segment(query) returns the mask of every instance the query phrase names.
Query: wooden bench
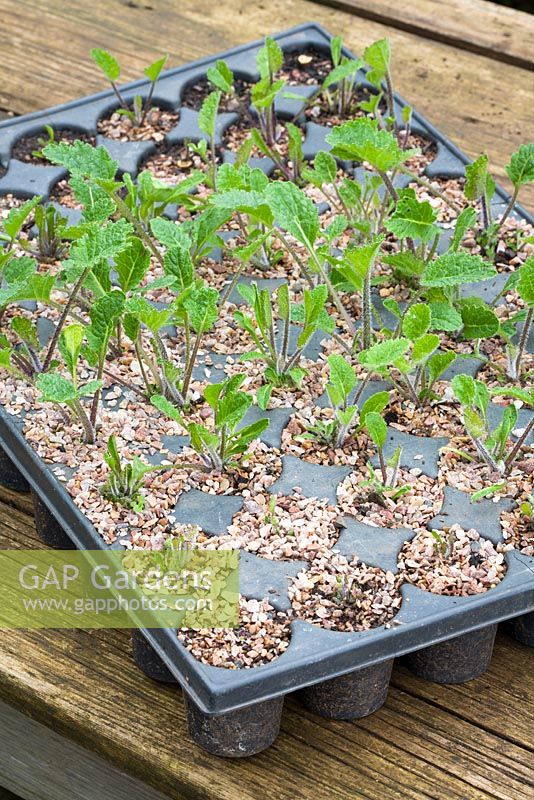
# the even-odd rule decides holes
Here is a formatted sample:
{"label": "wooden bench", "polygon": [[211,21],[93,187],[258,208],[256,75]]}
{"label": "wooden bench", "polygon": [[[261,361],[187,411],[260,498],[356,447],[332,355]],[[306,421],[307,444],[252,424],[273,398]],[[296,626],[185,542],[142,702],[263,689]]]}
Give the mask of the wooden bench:
{"label": "wooden bench", "polygon": [[[27,800],[209,799],[226,800],[465,800],[530,800],[534,788],[532,748],[532,652],[501,632],[490,671],[470,684],[446,687],[420,681],[397,664],[387,704],[373,716],[353,724],[323,720],[304,711],[293,699],[286,701],[281,735],[270,750],[246,762],[222,761],[199,750],[188,739],[180,690],[154,684],[136,669],[131,658],[128,631],[73,631],[4,631],[0,633],[0,785],[6,786],[5,800],[14,792]],[[328,0],[328,5],[296,0],[243,0],[215,3],[205,0],[94,0],[90,3],[61,0],[0,0],[2,26],[0,108],[3,112],[24,113],[104,88],[87,54],[93,45],[111,49],[124,65],[124,80],[136,78],[151,58],[169,50],[172,66],[313,18],[344,38],[356,52],[378,37],[389,36],[394,46],[396,88],[471,156],[488,151],[496,176],[506,184],[503,170],[511,151],[531,136],[533,120],[534,18],[478,0],[414,1],[406,12],[393,0]],[[36,540],[29,497],[1,489],[0,494],[0,548],[43,546]],[[533,188],[522,195],[525,206],[534,208]]]}

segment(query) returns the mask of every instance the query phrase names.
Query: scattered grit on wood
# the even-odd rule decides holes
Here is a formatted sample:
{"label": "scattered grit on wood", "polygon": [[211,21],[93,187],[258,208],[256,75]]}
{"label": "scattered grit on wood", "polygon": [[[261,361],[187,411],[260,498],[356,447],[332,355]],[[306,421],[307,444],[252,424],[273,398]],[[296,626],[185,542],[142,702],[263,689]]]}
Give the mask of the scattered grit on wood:
{"label": "scattered grit on wood", "polygon": [[[414,530],[423,530],[427,523],[440,512],[443,501],[443,488],[438,481],[427,476],[419,468],[399,469],[396,489],[386,491],[381,495],[373,488],[365,485],[369,478],[369,471],[365,468],[358,468],[339,484],[337,491],[338,505],[343,512],[373,527],[390,528],[410,528]],[[390,497],[399,487],[407,487],[406,493],[396,499]],[[380,470],[376,475],[380,476]]]}
{"label": "scattered grit on wood", "polygon": [[286,613],[276,610],[265,600],[247,599],[241,596],[239,607],[239,627],[232,629],[209,628],[197,630],[183,628],[178,631],[178,639],[199,661],[209,665],[229,669],[245,669],[269,663],[281,655],[289,646],[291,635],[290,617]]}
{"label": "scattered grit on wood", "polygon": [[165,136],[177,123],[179,119],[178,113],[156,107],[152,107],[147,113],[142,124],[138,125],[128,116],[115,112],[100,120],[97,125],[98,132],[110,139],[123,142],[134,141],[147,141],[152,140],[158,144],[164,141]]}
{"label": "scattered grit on wood", "polygon": [[355,558],[351,561],[335,552],[320,554],[308,569],[299,573],[290,583],[288,591],[295,616],[327,629],[347,632],[368,630],[383,625],[388,625],[400,608],[402,599],[399,590],[398,578],[391,572],[368,566]]}
{"label": "scattered grit on wood", "polygon": [[465,530],[455,523],[448,529],[433,533],[427,530],[419,533],[409,542],[405,544],[399,556],[398,567],[400,576],[405,580],[427,591],[443,595],[465,596],[482,593],[496,586],[503,578],[507,570],[504,553],[498,551],[491,541],[482,537],[475,529]]}
{"label": "scattered grit on wood", "polygon": [[282,560],[297,559],[313,560],[321,551],[333,548],[338,538],[341,525],[338,509],[328,503],[326,499],[309,498],[297,493],[288,496],[279,494],[255,494],[247,492],[243,507],[234,517],[228,529],[228,534],[210,542],[208,546],[218,549],[229,549],[240,548],[271,560]]}

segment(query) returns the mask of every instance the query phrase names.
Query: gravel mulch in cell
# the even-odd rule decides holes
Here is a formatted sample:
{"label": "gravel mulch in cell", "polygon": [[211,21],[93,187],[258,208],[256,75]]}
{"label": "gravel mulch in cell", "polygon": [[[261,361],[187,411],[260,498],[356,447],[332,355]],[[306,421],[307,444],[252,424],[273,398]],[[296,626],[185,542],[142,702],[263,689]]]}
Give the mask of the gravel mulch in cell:
{"label": "gravel mulch in cell", "polygon": [[[426,167],[435,160],[437,153],[437,146],[434,141],[418,134],[409,134],[405,149],[419,149],[421,152],[407,160],[404,165],[413,172],[419,175],[423,174]],[[401,140],[404,147],[404,135],[401,131]]]}
{"label": "gravel mulch in cell", "polygon": [[327,629],[347,632],[368,630],[383,625],[387,626],[398,611],[402,601],[399,591],[399,581],[392,572],[368,566],[355,557],[351,562],[337,552],[320,554],[308,570],[299,573],[290,583],[288,591],[295,616]]}
{"label": "gravel mulch in cell", "polygon": [[146,115],[142,125],[136,125],[128,116],[114,112],[107,117],[100,120],[97,125],[98,132],[107,137],[117,141],[147,141],[151,140],[159,143],[163,141],[166,133],[170,131],[177,123],[179,119],[179,113],[156,107],[152,107]]}
{"label": "gravel mulch in cell", "polygon": [[247,599],[241,596],[239,606],[239,627],[231,629],[209,628],[197,630],[182,628],[177,631],[179,641],[201,662],[213,666],[229,669],[253,668],[271,662],[283,653],[289,645],[291,636],[291,619],[287,613],[275,610],[266,600]]}
{"label": "gravel mulch in cell", "polygon": [[431,192],[425,187],[415,182],[408,185],[415,190],[417,198],[421,201],[428,201],[433,208],[437,211],[437,221],[443,223],[452,223],[457,217],[460,212],[469,204],[464,195],[463,190],[465,183],[465,178],[454,179],[437,177],[430,180],[430,184],[446,196],[448,200],[452,202],[456,208],[453,208]]}
{"label": "gravel mulch in cell", "polygon": [[[34,155],[34,152],[40,152],[44,145],[48,144],[48,135],[44,129],[39,133],[29,136],[25,136],[17,140],[12,148],[11,157],[23,162],[43,166],[50,166],[50,162],[45,158]],[[96,142],[96,136],[83,132],[65,129],[59,129],[54,131],[54,143],[62,143],[71,144],[77,140],[87,143],[94,146]]]}
{"label": "gravel mulch in cell", "polygon": [[[525,241],[534,235],[534,226],[523,219],[518,219],[510,217],[502,224],[495,250],[494,263],[498,273],[506,273],[515,271],[528,257],[534,253],[534,243]],[[469,250],[472,254],[479,254],[485,257],[486,253],[483,247],[471,231],[462,241],[462,246]]]}
{"label": "gravel mulch in cell", "polygon": [[[501,386],[509,387],[514,385],[526,388],[531,384],[534,372],[534,354],[526,353],[521,360],[521,372],[516,380],[512,380],[507,373],[508,363],[507,354],[500,352],[495,359],[483,364],[481,368],[477,373],[477,379],[482,380],[489,388],[497,388]],[[495,403],[508,405],[511,402],[509,398],[497,396],[492,398]]]}
{"label": "gravel mulch in cell", "polygon": [[[532,485],[532,475],[534,471],[534,449],[531,445],[526,451],[521,459],[515,462],[510,472],[505,476],[498,472],[491,469],[487,464],[476,461],[469,461],[454,452],[443,451],[440,458],[439,467],[439,480],[450,486],[470,494],[490,486],[500,485],[500,489],[491,495],[496,500],[502,497],[518,497]],[[476,453],[474,447],[466,436],[451,439],[449,447],[466,452],[469,457],[476,458]]]}
{"label": "gravel mulch in cell", "polygon": [[[396,487],[409,487],[406,493],[393,500],[391,496],[396,490],[387,490],[382,494],[363,484],[370,479],[367,468],[357,468],[337,487],[337,502],[342,511],[373,527],[422,529],[440,511],[443,501],[443,488],[439,482],[422,473],[419,468],[399,469]],[[378,469],[377,476],[381,475]]]}
{"label": "gravel mulch in cell", "polygon": [[280,77],[286,78],[288,85],[306,85],[321,84],[333,67],[329,54],[314,47],[307,47],[306,50],[289,52],[284,54],[284,62],[282,70],[280,72]]}
{"label": "gravel mulch in cell", "polygon": [[19,198],[12,194],[6,194],[4,195],[0,195],[0,220],[5,219],[8,215],[9,211],[13,208],[19,207],[23,204],[24,200],[23,198]]}
{"label": "gravel mulch in cell", "polygon": [[[219,106],[219,113],[247,113],[248,106],[250,105],[251,84],[243,79],[234,76],[234,94],[222,94]],[[188,85],[183,92],[181,100],[181,105],[194,110],[199,111],[203,102],[209,94],[215,90],[215,88],[204,75],[192,84]]]}
{"label": "gravel mulch in cell", "polygon": [[252,494],[245,499],[244,506],[234,517],[226,535],[218,537],[209,543],[219,549],[243,549],[271,560],[305,559],[312,560],[323,550],[332,548],[338,539],[340,527],[339,511],[325,499],[309,498],[297,493],[292,495],[270,494]]}
{"label": "gravel mulch in cell", "polygon": [[482,537],[474,528],[466,531],[457,524],[453,524],[449,529],[437,532],[434,536],[431,531],[421,531],[411,541],[406,543],[400,553],[398,563],[399,572],[405,580],[427,591],[442,595],[465,596],[482,593],[496,586],[502,579],[506,572],[504,554],[499,552],[491,541]]}
{"label": "gravel mulch in cell", "polygon": [[[231,125],[224,131],[223,138],[224,147],[233,152],[237,151],[241,146],[250,136],[250,131],[256,124],[247,118],[239,121]],[[276,128],[276,141],[274,148],[283,158],[287,158],[288,154],[289,137],[285,126],[283,122],[278,122]],[[263,154],[254,146],[251,152],[251,156],[261,157]]]}
{"label": "gravel mulch in cell", "polygon": [[[353,101],[350,107],[345,113],[341,114],[337,109],[330,106],[326,98],[322,95],[317,96],[306,108],[304,113],[307,120],[328,127],[339,126],[349,120],[365,116],[366,112],[359,107],[360,103],[369,101],[372,95],[371,91],[365,87],[358,87],[355,92]],[[383,113],[386,109],[385,102],[381,101],[379,106]]]}
{"label": "gravel mulch in cell", "polygon": [[172,185],[178,184],[189,176],[193,170],[198,170],[205,171],[206,165],[199,156],[192,151],[186,144],[179,144],[168,147],[163,146],[154,154],[141,164],[140,170],[148,170],[156,178]]}
{"label": "gravel mulch in cell", "polygon": [[[184,472],[174,469],[146,474],[144,489],[140,490],[144,498],[144,508],[140,511],[135,511],[105,498],[100,491],[110,473],[103,459],[102,451],[93,452],[92,457],[82,462],[73,478],[67,482],[66,487],[78,507],[89,519],[107,543],[111,543],[118,539],[129,542],[129,546],[150,549],[159,549],[170,535],[177,535],[172,514],[179,497],[184,488],[186,477]],[[133,454],[121,447],[121,456],[128,461]]]}
{"label": "gravel mulch in cell", "polygon": [[76,199],[67,179],[65,178],[57,182],[53,187],[50,193],[50,200],[54,201],[66,207],[77,210],[82,210],[82,204]]}
{"label": "gravel mulch in cell", "polygon": [[[308,359],[301,359],[300,366],[308,371],[299,388],[287,387],[274,387],[271,396],[268,408],[292,407],[296,409],[301,409],[309,405],[324,392],[329,376],[328,363],[321,361],[315,362]],[[255,400],[257,391],[264,383],[265,363],[258,361],[247,362],[246,377],[242,385],[241,389],[253,395]],[[243,372],[243,363],[228,356],[225,368],[225,373],[230,376]]]}
{"label": "gravel mulch in cell", "polygon": [[[500,518],[504,543],[503,550],[516,549],[528,556],[534,556],[534,516],[526,514],[520,507],[522,503],[526,503],[532,507],[532,495],[526,495],[519,499],[518,507],[510,511],[503,511]],[[534,492],[534,486],[531,486],[531,491]]]}
{"label": "gravel mulch in cell", "polygon": [[199,464],[199,469],[188,468],[187,488],[194,488],[212,494],[228,495],[242,493],[246,490],[257,493],[263,491],[273,484],[282,473],[282,464],[280,453],[259,440],[254,440],[249,447],[246,454],[236,457],[236,465],[228,469],[223,473],[203,471],[199,457],[191,448],[185,447],[179,457],[179,461],[192,465]]}
{"label": "gravel mulch in cell", "polygon": [[318,423],[329,423],[335,415],[331,407],[321,408],[315,406],[305,408],[293,415],[282,433],[282,450],[309,462],[324,465],[338,465],[363,466],[369,457],[373,447],[367,435],[362,432],[351,435],[341,448],[337,448],[326,442],[307,437],[308,431]]}
{"label": "gravel mulch in cell", "polygon": [[445,382],[440,382],[434,387],[441,400],[434,402],[429,402],[421,406],[416,406],[413,401],[400,395],[398,391],[394,390],[391,395],[391,401],[384,413],[384,417],[389,425],[394,428],[418,436],[451,436],[458,435],[463,429],[460,417],[459,407],[449,384]]}

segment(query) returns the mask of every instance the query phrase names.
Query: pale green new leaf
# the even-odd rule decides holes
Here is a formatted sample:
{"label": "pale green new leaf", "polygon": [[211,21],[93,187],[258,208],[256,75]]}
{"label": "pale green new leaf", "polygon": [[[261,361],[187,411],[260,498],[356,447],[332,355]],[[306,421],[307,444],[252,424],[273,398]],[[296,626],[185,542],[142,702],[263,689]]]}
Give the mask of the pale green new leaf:
{"label": "pale green new leaf", "polygon": [[224,60],[217,60],[215,67],[209,67],[206,74],[208,79],[213,85],[224,93],[230,93],[233,87],[234,74]]}
{"label": "pale green new leaf", "polygon": [[215,137],[215,132],[218,110],[222,94],[220,91],[214,91],[207,96],[203,102],[198,115],[198,126],[203,133],[211,140]]}
{"label": "pale green new leaf", "polygon": [[384,38],[373,43],[364,50],[363,56],[365,61],[371,68],[366,77],[370,82],[379,87],[386,74],[389,69],[391,54],[390,43],[388,39]]}
{"label": "pale green new leaf", "polygon": [[474,208],[466,207],[458,216],[451,241],[449,249],[452,252],[456,252],[459,248],[462,241],[468,230],[473,228],[476,223],[476,212]]}
{"label": "pale green new leaf", "polygon": [[431,311],[427,304],[420,303],[409,307],[404,316],[402,323],[402,333],[411,340],[414,341],[419,337],[428,332],[431,322]]}
{"label": "pale green new leaf", "polygon": [[507,174],[516,189],[534,180],[534,142],[521,145],[517,151],[512,154],[509,164],[506,167]]}
{"label": "pale green new leaf", "polygon": [[429,307],[431,315],[431,320],[430,329],[450,332],[454,332],[460,329],[462,325],[462,318],[459,312],[451,305],[443,301],[430,302]]}
{"label": "pale green new leaf", "polygon": [[[355,387],[357,383],[356,375],[352,366],[348,363],[346,359],[339,355],[335,354],[329,356],[328,361],[330,372],[330,383],[341,400],[333,404],[338,405],[340,401],[345,402],[351,392]],[[327,385],[327,391],[329,391],[329,385]]]}
{"label": "pale green new leaf", "polygon": [[168,60],[169,55],[167,54],[153,62],[150,66],[144,69],[144,73],[147,78],[154,84],[158,79]]}
{"label": "pale green new leaf", "polygon": [[337,157],[360,162],[366,161],[379,172],[386,172],[401,165],[415,154],[417,150],[403,150],[399,145],[395,136],[387,130],[378,128],[377,122],[365,117],[349,121],[340,126],[336,126],[326,137],[327,142],[332,145],[332,154]]}
{"label": "pale green new leaf", "polygon": [[400,239],[412,238],[426,243],[440,233],[440,228],[435,224],[437,217],[436,212],[428,201],[419,202],[413,189],[408,188],[399,192],[399,198],[394,212],[386,222],[386,228]]}
{"label": "pale green new leaf", "polygon": [[374,444],[380,451],[384,446],[387,439],[387,425],[379,412],[372,411],[365,415],[365,425]]}
{"label": "pale green new leaf", "polygon": [[90,53],[91,57],[95,64],[99,67],[110,82],[114,82],[117,81],[121,73],[120,65],[117,61],[109,52],[99,48],[93,48]]}
{"label": "pale green new leaf", "polygon": [[398,338],[377,343],[367,350],[362,351],[359,355],[359,362],[370,371],[378,370],[379,371],[386,367],[391,366],[403,356],[409,348],[410,344],[408,340],[404,338]]}

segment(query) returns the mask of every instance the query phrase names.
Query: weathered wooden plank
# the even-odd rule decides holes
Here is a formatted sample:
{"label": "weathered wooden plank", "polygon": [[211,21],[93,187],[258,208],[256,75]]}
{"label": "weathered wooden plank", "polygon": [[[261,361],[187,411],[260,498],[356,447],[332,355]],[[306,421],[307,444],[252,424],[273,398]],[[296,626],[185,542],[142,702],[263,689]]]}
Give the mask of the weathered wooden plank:
{"label": "weathered wooden plank", "polygon": [[[97,797],[101,800],[169,800],[168,796],[119,771],[108,762],[17,711],[4,703],[0,703],[0,783],[5,784],[25,798],[44,800],[92,800]],[[20,800],[20,798],[0,788],[0,800]],[[59,764],[68,765],[68,768],[58,769]],[[21,767],[21,753],[24,758]]]}
{"label": "weathered wooden plank", "polygon": [[[113,50],[124,66],[124,79],[137,78],[148,61],[162,52],[170,51],[172,66],[313,18],[335,33],[342,33],[348,45],[357,51],[378,37],[389,36],[394,47],[394,68],[397,89],[471,157],[487,151],[498,179],[510,188],[503,169],[511,151],[530,138],[534,120],[530,72],[370,20],[303,0],[272,0],[267,5],[260,0],[238,0],[213,4],[210,0],[188,3],[175,0],[154,0],[149,4],[121,2],[117,0],[95,0],[90,5],[60,0],[0,0],[0,10],[4,39],[0,54],[0,69],[10,78],[0,84],[0,107],[23,113],[103,88],[105,84],[88,57],[89,49],[97,45]],[[522,195],[523,202],[534,209],[534,187],[527,187]],[[524,33],[519,25],[516,35],[519,39]],[[471,27],[477,28],[479,22],[474,18]]]}
{"label": "weathered wooden plank", "polygon": [[[138,672],[130,658],[129,634],[125,631],[2,631],[0,650],[0,698],[94,754],[111,762],[115,768],[151,785],[173,799],[196,798],[288,800],[331,800],[333,791],[342,800],[433,800],[446,795],[449,800],[529,800],[534,776],[528,751],[529,707],[523,696],[533,684],[527,669],[531,653],[501,636],[489,676],[461,687],[439,687],[414,678],[401,667],[395,669],[393,685],[386,707],[373,716],[354,724],[323,720],[306,712],[292,699],[286,702],[281,735],[269,752],[244,762],[221,762],[200,751],[188,740],[180,692],[176,688],[157,685]],[[31,518],[19,510],[0,504],[0,547],[40,547]],[[505,700],[496,708],[498,692],[505,691]],[[44,793],[35,799],[46,800],[53,795]]]}
{"label": "weathered wooden plank", "polygon": [[346,11],[362,18],[374,21],[430,39],[442,42],[504,62],[530,70],[534,70],[534,16],[484,0],[441,0],[438,5],[434,0],[422,0],[409,4],[401,4],[392,0],[316,0],[320,4]]}

